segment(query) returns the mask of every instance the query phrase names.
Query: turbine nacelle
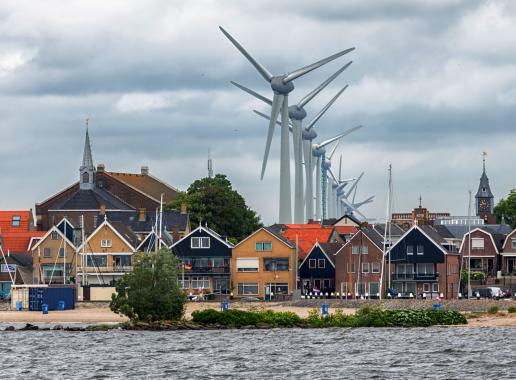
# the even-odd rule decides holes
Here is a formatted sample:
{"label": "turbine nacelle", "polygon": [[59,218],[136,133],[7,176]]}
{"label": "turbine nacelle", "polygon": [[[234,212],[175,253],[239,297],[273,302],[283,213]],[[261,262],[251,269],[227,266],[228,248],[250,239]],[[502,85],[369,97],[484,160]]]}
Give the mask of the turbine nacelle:
{"label": "turbine nacelle", "polygon": [[299,107],[298,105],[291,105],[293,106],[289,106],[288,110],[289,114],[289,118],[293,120],[298,120],[300,121],[304,119],[307,115],[307,114],[303,107]]}
{"label": "turbine nacelle", "polygon": [[308,130],[304,129],[302,131],[302,139],[305,140],[311,141],[318,137],[316,131],[312,128]]}
{"label": "turbine nacelle", "polygon": [[315,157],[317,157],[324,156],[326,152],[325,148],[323,147],[314,146],[312,149],[312,152]]}
{"label": "turbine nacelle", "polygon": [[288,96],[288,94],[294,90],[294,85],[291,81],[285,82],[287,75],[283,75],[279,76],[273,76],[270,82],[271,87],[275,94],[279,95]]}

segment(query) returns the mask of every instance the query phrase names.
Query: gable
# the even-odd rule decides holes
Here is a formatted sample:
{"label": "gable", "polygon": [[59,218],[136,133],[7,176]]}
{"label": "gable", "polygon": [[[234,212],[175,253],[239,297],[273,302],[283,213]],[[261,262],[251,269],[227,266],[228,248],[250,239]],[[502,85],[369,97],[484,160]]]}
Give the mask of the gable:
{"label": "gable", "polygon": [[[476,228],[467,233],[464,235],[459,250],[462,254],[464,247],[466,241],[468,241],[470,234],[472,239],[477,238],[484,238],[484,250],[490,249],[487,247],[489,247],[493,250],[498,254],[499,253],[497,245],[496,245],[492,234],[480,228]],[[473,250],[474,252],[474,246],[472,243]]]}
{"label": "gable", "polygon": [[516,252],[516,249],[512,248],[512,242],[511,244],[512,239],[516,239],[516,229],[509,234],[507,236],[504,242],[503,247],[503,251],[514,252]]}
{"label": "gable", "polygon": [[334,224],[334,226],[346,226],[359,227],[360,225],[360,221],[357,219],[353,217],[348,215],[344,215],[344,216],[337,220]]}
{"label": "gable", "polygon": [[[70,240],[66,238],[64,234],[55,226],[45,233],[45,234],[30,250],[34,252],[38,250],[41,250],[45,248],[53,248],[57,249],[62,246],[63,239],[66,242],[67,246],[70,250],[74,251],[77,249]],[[52,234],[54,231],[57,235],[57,239],[55,240],[52,239]]]}
{"label": "gable", "polygon": [[[112,253],[130,253],[134,252],[134,249],[130,243],[125,239],[106,221],[105,221],[88,237],[83,245],[81,245],[80,250],[84,249],[87,252],[93,252],[97,253],[101,252]],[[102,247],[102,241],[111,240],[111,247]]]}
{"label": "gable", "polygon": [[[320,245],[316,244],[308,254],[303,261],[299,267],[299,276],[302,278],[312,277],[315,278],[319,277],[322,278],[334,277],[335,273],[335,266],[333,262],[324,251]],[[325,260],[324,268],[319,268],[319,260]],[[315,260],[315,268],[310,268],[310,260]]]}
{"label": "gable", "polygon": [[[229,243],[225,242],[218,236],[209,232],[209,231],[202,227],[199,227],[180,240],[173,244],[172,249],[173,253],[177,256],[182,257],[231,257],[231,246]],[[209,238],[209,248],[192,248],[192,238],[201,238],[205,237]]]}
{"label": "gable", "polygon": [[[446,250],[436,243],[418,227],[414,226],[408,231],[393,245],[389,251],[390,252],[391,262],[400,262],[443,263],[445,259]],[[422,245],[423,249],[423,254],[417,254],[417,247]],[[408,250],[410,246],[413,253],[409,255]]]}

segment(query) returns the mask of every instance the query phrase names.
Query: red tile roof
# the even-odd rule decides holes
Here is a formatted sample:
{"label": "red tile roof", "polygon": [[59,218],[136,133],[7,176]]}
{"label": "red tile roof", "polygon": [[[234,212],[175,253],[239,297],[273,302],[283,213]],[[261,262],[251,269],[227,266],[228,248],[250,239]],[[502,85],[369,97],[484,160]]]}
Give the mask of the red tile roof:
{"label": "red tile roof", "polygon": [[[31,218],[31,210],[16,210],[14,211],[0,211],[0,232],[6,233],[11,232],[26,232],[30,230],[31,226],[29,225]],[[18,215],[20,218],[20,225],[16,227],[12,225],[13,217]]]}
{"label": "red tile roof", "polygon": [[323,227],[318,224],[285,224],[286,229],[282,233],[283,236],[293,242],[298,242],[298,255],[300,260],[303,260],[310,251],[316,242],[323,243],[329,242],[330,237],[333,231],[333,227]]}
{"label": "red tile roof", "polygon": [[47,232],[43,231],[31,231],[27,232],[16,232],[2,233],[3,241],[2,248],[5,253],[9,251],[19,253],[27,252],[29,243],[32,237],[41,237]]}
{"label": "red tile roof", "polygon": [[335,230],[336,230],[338,234],[343,235],[353,235],[359,230],[354,226],[335,226]]}

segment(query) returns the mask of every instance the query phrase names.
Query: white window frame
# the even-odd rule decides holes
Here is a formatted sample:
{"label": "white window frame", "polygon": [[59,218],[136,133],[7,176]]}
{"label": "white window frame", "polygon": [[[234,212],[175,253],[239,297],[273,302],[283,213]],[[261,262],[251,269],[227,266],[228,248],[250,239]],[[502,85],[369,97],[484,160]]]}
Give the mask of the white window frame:
{"label": "white window frame", "polygon": [[[372,264],[371,262],[371,273],[380,273],[381,267],[381,263],[377,262],[373,262]],[[376,271],[375,269],[376,267]]]}
{"label": "white window frame", "polygon": [[58,239],[58,235],[57,231],[52,231],[51,234],[51,240],[56,240]]}
{"label": "white window frame", "polygon": [[12,216],[11,225],[13,227],[20,227],[21,225],[21,216],[19,215],[14,215]]}
{"label": "white window frame", "polygon": [[[237,272],[245,273],[248,272],[258,272],[259,270],[259,258],[246,257],[244,258],[237,258],[236,261]],[[252,262],[250,261],[256,262],[256,267],[252,267],[248,265],[243,265],[245,261],[246,263]]]}
{"label": "white window frame", "polygon": [[197,236],[195,237],[191,237],[190,241],[191,243],[190,248],[193,249],[209,249],[211,245],[211,241],[210,237],[201,236]]}
{"label": "white window frame", "polygon": [[[367,262],[363,262],[361,266],[361,272],[365,274],[367,273],[371,273],[369,271],[370,267],[369,269],[369,263]],[[364,268],[366,268],[365,272],[364,269]]]}
{"label": "white window frame", "polygon": [[352,254],[360,254],[360,246],[358,245],[352,245]]}
{"label": "white window frame", "polygon": [[432,284],[432,292],[437,292],[435,293],[439,292],[439,283],[437,282],[433,283]]}
{"label": "white window frame", "polygon": [[112,246],[112,239],[102,239],[101,242],[101,248],[111,248]]}
{"label": "white window frame", "polygon": [[512,249],[516,249],[516,239],[514,238],[512,238],[511,241],[511,247]]}
{"label": "white window frame", "polygon": [[427,293],[431,292],[431,284],[429,283],[423,283],[423,292]]}
{"label": "white window frame", "polygon": [[[485,249],[485,243],[484,238],[471,238],[471,248],[474,249],[478,249],[482,250]],[[482,242],[481,243],[481,244],[478,243]]]}
{"label": "white window frame", "polygon": [[366,245],[362,245],[362,252],[360,253],[364,254],[368,254],[368,246]]}
{"label": "white window frame", "polygon": [[[47,258],[52,257],[52,249],[50,247],[46,247],[44,248],[43,249],[43,257]],[[48,255],[47,253],[48,251]]]}
{"label": "white window frame", "polygon": [[[207,276],[192,276],[191,279],[191,288],[194,289],[209,289],[210,285],[209,284],[209,277]],[[202,286],[194,286],[194,282],[198,283],[195,285],[199,285],[200,284]]]}
{"label": "white window frame", "polygon": [[317,259],[309,259],[309,269],[316,269],[317,267]]}
{"label": "white window frame", "polygon": [[[417,255],[424,255],[424,245],[417,245],[416,247],[416,251]],[[421,251],[420,249],[421,247]]]}
{"label": "white window frame", "polygon": [[[237,291],[239,295],[258,295],[259,293],[259,287],[258,283],[238,283],[237,286]],[[240,292],[240,288],[241,286],[243,291],[246,287],[256,287],[256,292],[254,293],[248,293],[244,291],[242,292]]]}
{"label": "white window frame", "polygon": [[407,245],[406,250],[407,255],[413,255],[414,253],[414,246],[412,245]]}

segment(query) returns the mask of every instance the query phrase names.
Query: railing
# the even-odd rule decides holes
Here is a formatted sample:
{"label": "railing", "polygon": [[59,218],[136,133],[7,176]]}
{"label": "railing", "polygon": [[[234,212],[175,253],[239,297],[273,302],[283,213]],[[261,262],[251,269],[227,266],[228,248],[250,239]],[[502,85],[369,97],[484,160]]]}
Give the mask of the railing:
{"label": "railing", "polygon": [[439,275],[438,273],[426,274],[428,273],[393,273],[393,276],[395,280],[408,280],[433,281],[437,280],[437,279]]}
{"label": "railing", "polygon": [[202,267],[194,266],[190,268],[189,267],[185,265],[184,273],[186,274],[195,273],[212,273],[214,274],[219,273],[226,274],[230,273],[230,267],[228,266],[215,267],[209,266]]}
{"label": "railing", "polygon": [[[106,273],[106,272],[110,273],[114,272],[115,273],[122,273],[129,272],[133,271],[133,266],[115,266],[111,267],[103,266],[98,267],[88,266],[84,268],[85,272],[90,273],[95,273],[97,272],[102,273]],[[80,273],[82,272],[82,268],[78,268],[78,272]]]}

